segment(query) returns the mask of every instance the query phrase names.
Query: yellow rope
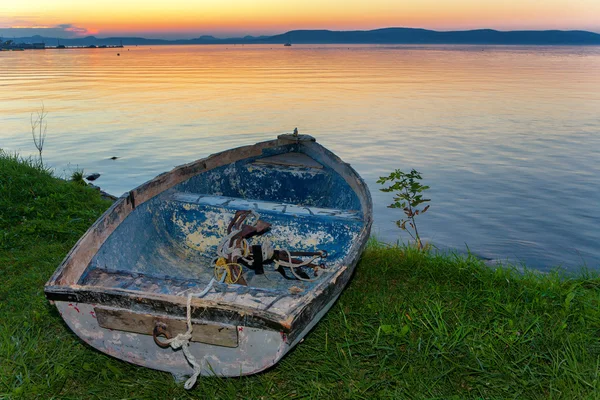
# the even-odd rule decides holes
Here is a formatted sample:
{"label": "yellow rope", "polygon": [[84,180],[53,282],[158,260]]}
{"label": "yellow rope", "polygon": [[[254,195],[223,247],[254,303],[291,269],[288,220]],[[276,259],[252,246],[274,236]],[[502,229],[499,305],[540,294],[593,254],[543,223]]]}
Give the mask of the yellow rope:
{"label": "yellow rope", "polygon": [[[230,284],[234,284],[238,282],[241,277],[243,272],[241,264],[235,263],[227,263],[226,258],[221,257],[216,260],[214,270],[214,274],[217,279],[221,281],[223,274],[226,274],[225,283]],[[231,267],[233,266],[237,266],[239,271],[236,277],[234,273]]]}

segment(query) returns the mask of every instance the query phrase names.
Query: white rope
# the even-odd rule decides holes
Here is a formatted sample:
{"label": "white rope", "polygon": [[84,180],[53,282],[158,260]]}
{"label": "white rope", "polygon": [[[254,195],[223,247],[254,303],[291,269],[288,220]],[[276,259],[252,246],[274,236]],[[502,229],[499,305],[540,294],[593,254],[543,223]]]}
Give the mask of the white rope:
{"label": "white rope", "polygon": [[[223,258],[231,260],[241,259],[250,265],[253,265],[253,261],[247,258],[250,254],[250,247],[246,239],[240,237],[240,246],[236,246],[231,240],[243,230],[240,226],[240,229],[234,229],[226,236],[222,240],[217,247],[217,257],[212,262],[219,258]],[[260,214],[259,214],[253,210],[248,210],[250,211],[245,221],[247,225],[256,226],[260,218]],[[270,256],[265,258],[265,253],[263,248],[263,259],[265,260],[272,257],[272,250]],[[254,219],[253,221],[249,221],[251,215]]]}
{"label": "white rope", "polygon": [[[271,242],[267,239],[261,243],[261,248],[262,260],[264,261],[268,260],[272,258],[274,254],[274,249]],[[250,266],[254,266],[254,260],[246,258],[249,253],[249,250],[245,253],[248,253],[244,257],[240,258]],[[249,248],[246,241],[246,249],[249,249]]]}
{"label": "white rope", "polygon": [[217,247],[217,257],[227,258],[231,257],[232,260],[236,258],[242,258],[247,256],[249,252],[247,242],[245,239],[241,239],[241,246],[239,247],[234,246],[231,242],[232,238],[241,232],[241,229],[237,230],[234,230],[225,237]]}
{"label": "white rope", "polygon": [[[242,238],[240,242],[241,246],[236,246],[232,243],[232,239],[242,231],[242,227],[239,229],[234,229],[221,241],[217,247],[217,258],[221,257],[227,259],[234,260],[241,257],[244,261],[249,262],[246,258],[250,253],[248,243],[246,239]],[[253,210],[249,210],[250,212],[246,218],[246,225],[256,226],[260,218],[259,214]],[[255,217],[253,222],[248,221],[250,216]]]}
{"label": "white rope", "polygon": [[[187,325],[187,332],[178,335],[171,339],[168,339],[164,342],[168,344],[175,350],[181,348],[187,361],[193,368],[193,373],[189,379],[184,383],[184,388],[189,390],[194,386],[202,370],[202,367],[191,353],[189,349],[190,340],[192,339],[193,325],[191,319],[191,301],[192,297],[202,297],[209,292],[216,280],[212,278],[206,287],[201,292],[188,294],[186,307],[187,307],[186,319]],[[221,284],[224,281],[227,274],[223,274],[220,280]]]}
{"label": "white rope", "polygon": [[280,249],[279,251],[287,253],[288,261],[278,260],[273,260],[276,266],[280,266],[289,268],[294,276],[298,279],[302,281],[306,281],[311,282],[315,279],[307,279],[302,277],[296,273],[295,269],[309,264],[316,260],[316,259],[322,257],[319,255],[315,255],[310,259],[303,261],[298,264],[293,264],[292,259],[290,252],[286,249]]}

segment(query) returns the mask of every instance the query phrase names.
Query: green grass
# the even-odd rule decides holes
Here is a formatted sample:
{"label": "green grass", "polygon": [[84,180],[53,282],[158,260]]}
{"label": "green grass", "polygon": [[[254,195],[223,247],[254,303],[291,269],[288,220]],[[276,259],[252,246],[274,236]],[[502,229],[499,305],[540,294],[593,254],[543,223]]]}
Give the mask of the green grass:
{"label": "green grass", "polygon": [[84,230],[110,205],[92,189],[55,178],[35,165],[5,154],[0,157],[0,398],[116,399],[121,398],[173,399],[184,398],[364,398],[459,398],[550,398],[583,399],[600,397],[600,279],[587,273],[575,277],[519,271],[509,268],[489,269],[473,256],[425,254],[411,249],[385,246],[373,241],[363,256],[354,279],[331,310],[302,343],[271,370],[255,376],[234,379],[202,378],[193,390],[187,391],[168,374],[130,365],[93,350],[74,335],[43,296],[43,285]]}
{"label": "green grass", "polygon": [[72,173],[70,178],[71,182],[81,185],[87,185],[87,184],[84,179],[84,171],[81,169],[77,169]]}

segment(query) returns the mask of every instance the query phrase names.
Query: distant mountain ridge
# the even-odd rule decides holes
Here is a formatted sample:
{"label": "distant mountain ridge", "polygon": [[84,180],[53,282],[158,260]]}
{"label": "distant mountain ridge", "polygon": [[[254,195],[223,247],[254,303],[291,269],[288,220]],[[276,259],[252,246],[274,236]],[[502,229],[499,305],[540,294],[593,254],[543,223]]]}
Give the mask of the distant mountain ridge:
{"label": "distant mountain ridge", "polygon": [[588,31],[574,30],[569,31],[549,30],[500,31],[489,29],[484,29],[460,31],[438,31],[414,28],[383,28],[372,30],[362,31],[296,30],[277,35],[256,37],[252,36],[219,39],[209,35],[204,35],[197,38],[172,40],[162,39],[150,39],[138,37],[120,37],[98,38],[90,36],[84,38],[60,39],[39,36],[27,37],[12,39],[16,42],[44,42],[50,46],[55,45],[60,40],[60,44],[67,46],[112,45],[147,45],[203,44],[283,44],[289,41],[296,44],[464,44],[487,45],[600,45],[600,34]]}
{"label": "distant mountain ridge", "polygon": [[535,31],[500,31],[489,29],[485,29],[462,31],[436,31],[424,29],[406,28],[385,28],[367,31],[340,31],[318,30],[300,30],[270,37],[266,41],[273,43],[283,43],[289,35],[295,43],[335,43],[344,44],[348,43],[383,44],[476,44],[481,45],[485,44],[508,45],[514,44],[547,45],[571,45],[600,44],[600,34],[586,31],[561,31],[557,30]]}

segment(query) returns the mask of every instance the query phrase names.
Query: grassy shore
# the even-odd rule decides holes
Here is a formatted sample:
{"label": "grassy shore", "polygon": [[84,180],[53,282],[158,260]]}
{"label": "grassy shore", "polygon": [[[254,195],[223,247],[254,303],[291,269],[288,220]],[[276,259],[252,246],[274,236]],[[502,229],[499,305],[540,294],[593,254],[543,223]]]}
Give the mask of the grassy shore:
{"label": "grassy shore", "polygon": [[30,163],[0,154],[0,371],[0,398],[116,399],[237,398],[251,399],[290,398],[554,398],[577,399],[600,397],[600,279],[582,273],[576,277],[518,272],[511,268],[490,269],[474,257],[434,254],[371,243],[363,256],[353,280],[334,307],[300,345],[271,370],[255,376],[232,379],[202,378],[193,390],[186,391],[167,374],[131,365],[93,350],[75,336],[44,297],[43,285],[84,230],[109,206],[94,190],[58,179]]}

